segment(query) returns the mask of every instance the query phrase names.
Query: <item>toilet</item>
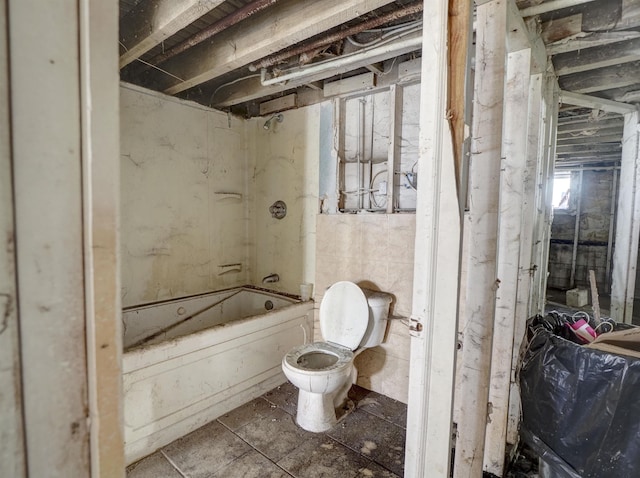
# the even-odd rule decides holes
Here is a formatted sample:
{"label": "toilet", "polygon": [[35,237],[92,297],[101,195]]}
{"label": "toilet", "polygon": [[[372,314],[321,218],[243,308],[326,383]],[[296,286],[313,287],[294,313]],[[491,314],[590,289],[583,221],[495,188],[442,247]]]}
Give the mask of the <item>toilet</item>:
{"label": "toilet", "polygon": [[361,288],[352,282],[342,281],[334,284],[326,291],[320,306],[319,316],[321,332],[326,342],[316,342],[295,347],[284,356],[282,363],[283,371],[288,380],[299,389],[298,404],[296,420],[300,427],[311,432],[323,432],[333,427],[337,422],[336,409],[342,407],[347,401],[347,393],[357,377],[357,372],[354,366],[354,358],[365,349],[380,345],[384,338],[392,295]]}

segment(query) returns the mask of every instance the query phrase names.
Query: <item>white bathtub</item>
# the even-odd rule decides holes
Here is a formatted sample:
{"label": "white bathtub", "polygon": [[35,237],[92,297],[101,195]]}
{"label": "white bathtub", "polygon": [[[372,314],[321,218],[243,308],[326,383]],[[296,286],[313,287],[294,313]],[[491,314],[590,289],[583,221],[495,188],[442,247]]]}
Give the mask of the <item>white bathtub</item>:
{"label": "white bathtub", "polygon": [[123,313],[124,333],[123,380],[124,396],[125,452],[128,465],[229,411],[255,398],[286,381],[281,369],[281,359],[293,346],[313,340],[313,302],[301,302],[292,298],[246,287],[233,289],[124,309]]}

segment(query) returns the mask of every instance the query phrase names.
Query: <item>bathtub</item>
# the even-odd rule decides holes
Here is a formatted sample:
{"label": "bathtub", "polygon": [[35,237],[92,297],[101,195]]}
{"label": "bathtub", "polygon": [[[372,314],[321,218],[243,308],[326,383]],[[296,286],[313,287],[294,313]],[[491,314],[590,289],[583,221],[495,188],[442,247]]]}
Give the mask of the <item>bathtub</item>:
{"label": "bathtub", "polygon": [[124,341],[123,372],[125,443],[126,463],[130,464],[286,381],[281,369],[281,359],[292,347],[313,340],[313,302],[301,302],[297,299],[249,287],[232,289],[128,308],[123,311]]}

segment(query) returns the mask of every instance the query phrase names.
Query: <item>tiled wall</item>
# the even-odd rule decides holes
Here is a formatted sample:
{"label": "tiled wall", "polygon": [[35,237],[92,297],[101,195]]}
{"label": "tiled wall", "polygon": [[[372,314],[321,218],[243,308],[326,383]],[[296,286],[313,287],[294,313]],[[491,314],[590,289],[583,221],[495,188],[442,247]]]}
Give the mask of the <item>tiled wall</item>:
{"label": "tiled wall", "polygon": [[[325,291],[332,283],[342,280],[348,280],[368,288],[393,293],[392,314],[400,318],[390,320],[385,342],[380,346],[366,350],[357,357],[355,364],[358,370],[358,385],[406,403],[408,399],[408,390],[410,342],[406,320],[411,312],[415,227],[415,214],[339,214],[333,215],[323,214],[317,216],[316,239],[316,273],[314,297],[318,308]],[[315,340],[322,340],[316,314]]]}

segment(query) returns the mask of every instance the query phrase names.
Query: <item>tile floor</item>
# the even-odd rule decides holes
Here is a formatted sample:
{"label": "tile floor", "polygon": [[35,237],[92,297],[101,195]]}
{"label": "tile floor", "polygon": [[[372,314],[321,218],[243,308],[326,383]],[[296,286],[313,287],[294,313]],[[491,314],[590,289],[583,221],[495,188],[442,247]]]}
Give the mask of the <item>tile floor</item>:
{"label": "tile floor", "polygon": [[305,478],[347,478],[366,477],[395,478],[403,476],[406,417],[406,404],[354,385],[349,395],[356,404],[355,410],[328,432],[320,434],[305,432],[294,423],[298,390],[290,384],[286,383],[166,446],[152,455],[130,466],[127,470],[127,478],[282,478],[286,477]]}

